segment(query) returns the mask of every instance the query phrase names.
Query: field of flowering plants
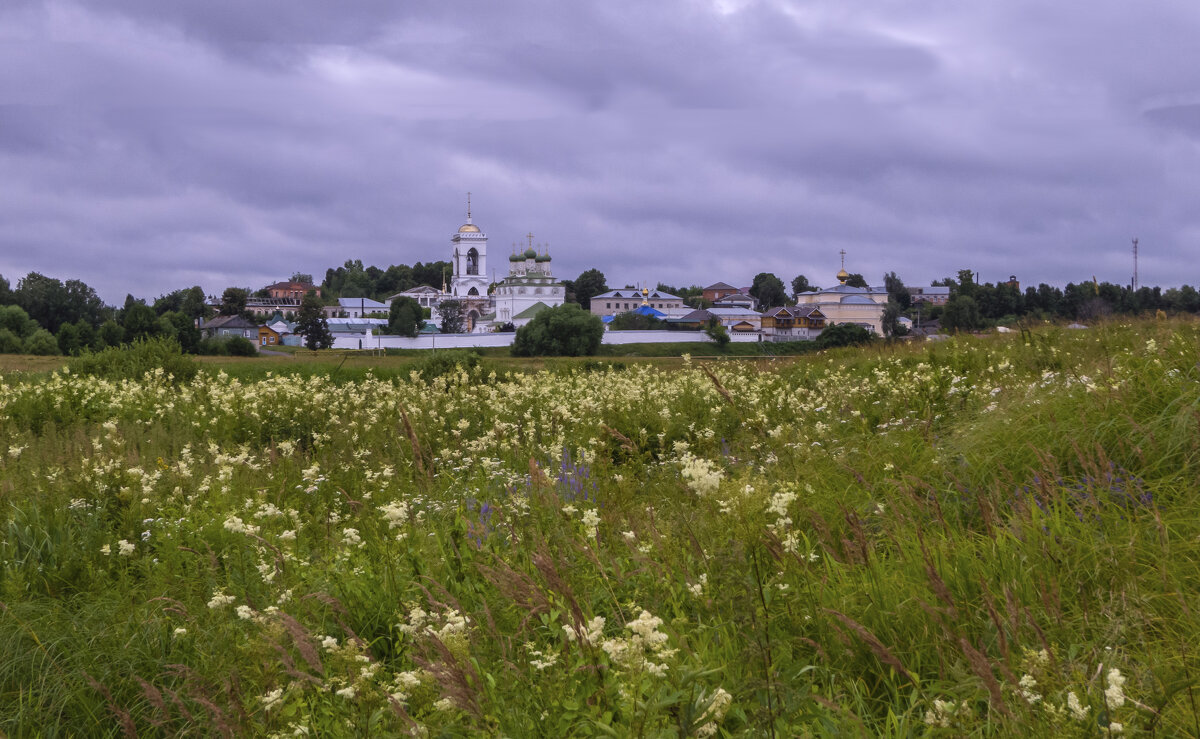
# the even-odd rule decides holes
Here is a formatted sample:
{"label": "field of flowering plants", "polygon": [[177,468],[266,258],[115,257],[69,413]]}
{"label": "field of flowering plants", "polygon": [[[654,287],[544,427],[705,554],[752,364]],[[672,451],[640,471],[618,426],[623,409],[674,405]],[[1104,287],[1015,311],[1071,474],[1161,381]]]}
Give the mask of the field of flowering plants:
{"label": "field of flowering plants", "polygon": [[0,735],[17,736],[933,736],[1200,736],[1200,329],[1192,322],[1151,322],[829,353],[773,362],[608,366],[591,362],[526,372],[483,365],[435,377],[272,372],[239,379],[211,365],[184,383],[160,373],[118,382],[61,370],[0,376]]}

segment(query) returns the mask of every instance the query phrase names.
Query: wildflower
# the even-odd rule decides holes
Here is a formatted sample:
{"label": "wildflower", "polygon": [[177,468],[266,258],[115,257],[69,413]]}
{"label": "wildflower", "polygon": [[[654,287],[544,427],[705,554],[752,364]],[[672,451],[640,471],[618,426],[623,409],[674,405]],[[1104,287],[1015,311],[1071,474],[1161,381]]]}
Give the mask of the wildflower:
{"label": "wildflower", "polygon": [[136,545],[124,539],[118,540],[119,554],[122,556],[132,556],[136,549]]}
{"label": "wildflower", "polygon": [[231,516],[224,521],[223,526],[227,530],[234,533],[253,534],[257,534],[260,528],[252,525],[248,525],[239,517],[235,516]]}
{"label": "wildflower", "polygon": [[361,548],[364,544],[357,529],[353,528],[345,528],[343,531],[343,542],[347,545]]}
{"label": "wildflower", "polygon": [[1021,697],[1027,702],[1032,705],[1041,700],[1042,696],[1034,690],[1037,686],[1037,681],[1032,675],[1024,674],[1019,681],[1020,691]]}
{"label": "wildflower", "polygon": [[326,635],[323,638],[321,642],[321,647],[327,651],[332,651],[338,647],[339,643],[336,637]]}
{"label": "wildflower", "polygon": [[569,641],[574,641],[577,639],[583,643],[588,644],[597,644],[601,638],[606,620],[603,616],[596,616],[585,626],[581,625],[578,628],[572,625],[563,624],[563,629]]}
{"label": "wildflower", "polygon": [[632,541],[636,540],[636,536],[635,532],[631,531],[622,532],[622,536],[628,541]]}
{"label": "wildflower", "polygon": [[100,549],[100,553],[105,556],[109,556],[111,553],[111,548],[109,544],[104,544]]}
{"label": "wildflower", "polygon": [[336,691],[336,695],[350,700],[356,697],[356,688],[352,685]]}
{"label": "wildflower", "polygon": [[292,541],[296,539],[296,530],[286,530],[280,534],[279,538],[284,541]]}
{"label": "wildflower", "polygon": [[384,506],[378,507],[378,510],[383,513],[385,519],[388,523],[389,530],[402,526],[409,515],[409,509],[407,503],[400,501],[395,501]]}
{"label": "wildflower", "polygon": [[173,630],[173,635],[178,637],[186,635],[189,631],[183,627],[179,627]]}
{"label": "wildflower", "polygon": [[1109,708],[1119,708],[1125,703],[1125,697],[1123,689],[1126,679],[1117,668],[1112,668],[1106,675],[1108,687],[1105,691],[1106,702]]}
{"label": "wildflower", "polygon": [[1090,706],[1082,706],[1078,697],[1073,691],[1067,693],[1067,707],[1075,719],[1079,721],[1088,721]]}
{"label": "wildflower", "polygon": [[236,597],[217,591],[207,604],[210,609],[216,609],[232,603],[236,601]]}
{"label": "wildflower", "polygon": [[237,617],[243,620],[249,620],[253,618],[254,612],[250,606],[246,605],[238,605],[235,610]]}
{"label": "wildflower", "polygon": [[587,537],[591,539],[596,537],[600,520],[599,516],[594,509],[587,509],[582,515],[581,519],[586,531]]}
{"label": "wildflower", "polygon": [[699,577],[697,582],[688,586],[689,591],[695,596],[700,597],[703,593],[704,587],[707,583],[707,575],[702,573]]}
{"label": "wildflower", "polygon": [[695,457],[688,453],[683,456],[680,461],[682,476],[693,491],[702,497],[716,492],[723,477],[723,472],[712,463],[705,459]]}
{"label": "wildflower", "polygon": [[722,688],[718,688],[714,694],[708,706],[698,720],[706,722],[696,730],[696,736],[702,738],[714,736],[718,730],[718,724],[722,721],[732,702],[732,696]]}
{"label": "wildflower", "polygon": [[262,703],[264,710],[270,710],[279,704],[282,700],[283,692],[283,688],[278,688],[260,697],[260,702]]}

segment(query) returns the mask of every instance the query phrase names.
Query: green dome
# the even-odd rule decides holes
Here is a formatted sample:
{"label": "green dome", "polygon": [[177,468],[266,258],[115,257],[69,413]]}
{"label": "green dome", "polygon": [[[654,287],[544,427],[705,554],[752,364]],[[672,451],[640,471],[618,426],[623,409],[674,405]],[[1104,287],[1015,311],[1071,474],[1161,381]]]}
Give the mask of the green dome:
{"label": "green dome", "polygon": [[509,258],[510,262],[516,262],[523,261],[523,255],[513,253]]}
{"label": "green dome", "polygon": [[537,255],[536,251],[531,247],[524,252],[524,259],[536,259]]}
{"label": "green dome", "polygon": [[535,261],[541,263],[550,262],[551,258],[549,254],[545,254],[536,256]]}

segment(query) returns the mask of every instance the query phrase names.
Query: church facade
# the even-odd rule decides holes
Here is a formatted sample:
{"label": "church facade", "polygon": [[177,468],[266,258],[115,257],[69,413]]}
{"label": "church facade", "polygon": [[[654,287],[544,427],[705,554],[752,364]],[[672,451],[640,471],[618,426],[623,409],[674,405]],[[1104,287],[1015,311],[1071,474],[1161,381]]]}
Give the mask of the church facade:
{"label": "church facade", "polygon": [[490,332],[495,327],[510,323],[519,327],[529,322],[536,313],[546,308],[561,305],[565,300],[565,286],[552,276],[551,257],[544,246],[540,252],[533,247],[532,234],[527,234],[528,244],[526,251],[510,255],[508,275],[493,286],[489,282],[487,270],[487,235],[473,222],[468,199],[467,221],[451,237],[453,276],[442,296],[442,300],[456,300],[463,303],[467,332]]}

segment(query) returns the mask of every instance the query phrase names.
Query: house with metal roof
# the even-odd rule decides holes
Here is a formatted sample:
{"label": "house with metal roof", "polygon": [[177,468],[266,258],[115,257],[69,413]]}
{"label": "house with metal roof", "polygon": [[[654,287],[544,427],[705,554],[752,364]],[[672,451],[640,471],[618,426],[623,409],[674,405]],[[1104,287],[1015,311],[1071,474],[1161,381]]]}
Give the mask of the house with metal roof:
{"label": "house with metal roof", "polygon": [[590,303],[590,311],[601,318],[635,310],[643,306],[647,306],[667,316],[681,316],[692,310],[685,306],[681,297],[659,290],[627,288],[618,290],[612,290],[592,297]]}
{"label": "house with metal roof", "polygon": [[826,320],[824,315],[816,305],[777,306],[764,312],[762,319],[762,330],[765,338],[774,341],[814,340],[825,327]]}

